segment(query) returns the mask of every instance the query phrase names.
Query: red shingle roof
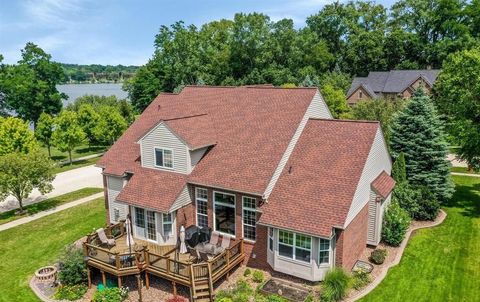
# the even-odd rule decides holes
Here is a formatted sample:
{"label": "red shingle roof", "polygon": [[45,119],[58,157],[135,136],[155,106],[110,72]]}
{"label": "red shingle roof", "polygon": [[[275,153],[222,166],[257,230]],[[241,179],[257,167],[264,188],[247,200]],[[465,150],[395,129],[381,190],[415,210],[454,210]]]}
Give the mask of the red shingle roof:
{"label": "red shingle roof", "polygon": [[[310,88],[287,89],[268,87],[216,87],[186,86],[180,94],[160,94],[103,157],[97,164],[105,168],[104,173],[121,176],[127,171],[134,172],[140,163],[140,148],[136,142],[150,129],[160,122],[186,116],[202,115],[201,118],[186,119],[180,122],[167,121],[172,128],[195,145],[211,142],[213,135],[201,124],[208,119],[215,130],[216,144],[196,166],[193,172],[187,177],[187,181],[262,195],[287,146],[318,89]],[[190,131],[198,127],[205,136],[197,140]],[[138,186],[152,186],[153,182],[149,181]]]}
{"label": "red shingle roof", "polygon": [[166,120],[165,122],[169,128],[170,128],[183,139],[187,143],[191,150],[213,145],[216,143],[216,134],[215,127],[210,117],[206,114],[205,114],[175,119]]}
{"label": "red shingle roof", "polygon": [[284,228],[319,236],[330,237],[333,226],[343,226],[349,210],[361,175],[379,126],[378,122],[363,122],[316,119],[310,119],[307,124],[268,201],[262,208],[263,213],[260,218],[260,223]]}
{"label": "red shingle roof", "polygon": [[371,185],[374,190],[384,199],[388,197],[388,196],[392,191],[395,186],[395,180],[389,175],[384,171],[382,171],[377,178],[373,181]]}
{"label": "red shingle roof", "polygon": [[168,212],[171,206],[177,198],[186,184],[186,175],[182,174],[162,171],[144,168],[137,168],[131,178],[116,199],[117,201],[145,208],[153,209],[162,212]]}

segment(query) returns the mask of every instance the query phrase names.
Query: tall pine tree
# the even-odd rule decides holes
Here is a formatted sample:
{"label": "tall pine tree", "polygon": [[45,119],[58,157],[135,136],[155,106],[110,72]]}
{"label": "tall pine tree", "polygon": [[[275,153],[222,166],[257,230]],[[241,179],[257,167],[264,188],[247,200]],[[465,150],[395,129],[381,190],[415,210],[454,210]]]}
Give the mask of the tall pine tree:
{"label": "tall pine tree", "polygon": [[416,185],[420,185],[428,187],[440,201],[445,201],[452,196],[454,188],[453,183],[450,177],[450,164],[446,159],[448,147],[443,130],[442,124],[432,103],[429,98],[421,88],[415,92],[413,97],[404,110],[398,113],[391,124],[391,136],[390,143],[392,154],[395,159],[403,152],[405,157],[407,176],[410,183]]}

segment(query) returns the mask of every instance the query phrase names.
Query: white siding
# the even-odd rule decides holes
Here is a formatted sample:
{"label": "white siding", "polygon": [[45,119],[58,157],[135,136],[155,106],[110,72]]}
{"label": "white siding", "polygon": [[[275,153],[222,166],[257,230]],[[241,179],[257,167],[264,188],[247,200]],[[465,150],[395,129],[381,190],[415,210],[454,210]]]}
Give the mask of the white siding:
{"label": "white siding", "polygon": [[180,208],[189,204],[192,203],[192,202],[188,188],[188,186],[185,186],[182,191],[179,195],[176,200],[173,204],[170,209],[171,212],[180,209]]}
{"label": "white siding", "polygon": [[[128,214],[128,207],[127,205],[115,202],[116,198],[124,186],[124,182],[123,178],[117,177],[107,176],[107,191],[108,195],[109,211],[110,223],[115,223],[119,220],[126,219],[126,215]],[[115,212],[118,211],[119,215],[119,219],[115,221]]]}
{"label": "white siding", "polygon": [[378,239],[377,243],[379,243],[381,239],[381,234],[383,223],[383,219],[385,212],[386,208],[387,209],[391,202],[391,193],[382,203],[380,207],[379,205],[379,211],[377,225],[377,239]]}
{"label": "white siding", "polygon": [[207,147],[199,149],[190,151],[189,152],[190,159],[189,160],[190,162],[189,173],[190,173],[201,159],[207,150],[209,148]]}
{"label": "white siding", "polygon": [[309,118],[319,118],[332,119],[332,116],[326,104],[318,90],[313,98],[311,103],[308,108],[298,127],[286,149],[264,193],[264,198],[267,199],[271,193],[294,148],[304,129],[307,123]]}
{"label": "white siding", "polygon": [[[160,169],[162,168],[155,167],[155,162],[154,149],[155,147],[172,149],[174,158],[173,167],[173,171],[187,174],[189,170],[187,162],[188,162],[188,149],[185,143],[168,128],[162,123],[161,123],[140,140],[141,148],[141,159],[143,167]],[[171,169],[163,169],[168,171],[172,171]]]}
{"label": "white siding", "polygon": [[392,167],[390,156],[386,147],[386,146],[380,126],[377,132],[371,149],[355,192],[353,199],[344,227],[346,228],[348,225],[368,202],[370,198],[371,183],[384,169],[389,175]]}

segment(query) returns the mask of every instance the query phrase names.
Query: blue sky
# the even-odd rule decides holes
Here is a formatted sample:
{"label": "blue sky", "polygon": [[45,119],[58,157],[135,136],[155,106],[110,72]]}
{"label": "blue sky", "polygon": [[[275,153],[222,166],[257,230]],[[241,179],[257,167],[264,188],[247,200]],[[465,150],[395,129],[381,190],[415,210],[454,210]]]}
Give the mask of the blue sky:
{"label": "blue sky", "polygon": [[[171,1],[163,0],[53,0],[0,0],[0,52],[5,58],[5,63],[14,63],[19,60],[20,52],[26,42],[32,41],[53,55],[54,61],[83,64],[106,64],[143,65],[152,55],[154,37],[161,25],[169,25],[179,20],[198,25],[222,18],[232,18],[236,12],[261,12],[267,14],[274,20],[285,18],[293,19],[297,27],[303,26],[306,17],[319,11],[326,4],[334,0],[182,0]],[[394,0],[378,0],[377,2],[389,6]]]}

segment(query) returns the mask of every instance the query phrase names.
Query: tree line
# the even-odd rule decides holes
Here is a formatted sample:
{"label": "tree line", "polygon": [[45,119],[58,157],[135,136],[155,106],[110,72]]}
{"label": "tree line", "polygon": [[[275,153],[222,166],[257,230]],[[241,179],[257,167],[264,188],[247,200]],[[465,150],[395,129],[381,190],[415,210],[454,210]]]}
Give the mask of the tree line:
{"label": "tree line", "polygon": [[138,68],[138,66],[112,65],[107,65],[93,64],[87,65],[71,64],[61,63],[64,73],[64,78],[62,79],[62,83],[113,83],[122,82],[129,79],[134,75]]}
{"label": "tree line", "polygon": [[329,78],[335,78],[334,87],[345,92],[353,75],[363,76],[373,70],[441,68],[443,62],[450,53],[479,46],[480,33],[480,0],[398,0],[390,9],[371,1],[326,4],[319,12],[307,18],[305,27],[297,29],[289,18],[274,22],[266,15],[257,13],[247,14],[236,14],[232,21],[224,19],[210,22],[199,27],[178,22],[170,26],[162,26],[155,38],[155,50],[152,57],[125,86],[136,109],[143,110],[160,91],[172,92],[187,84],[234,85],[269,83],[279,86],[286,83],[302,85],[306,79],[320,86]]}

